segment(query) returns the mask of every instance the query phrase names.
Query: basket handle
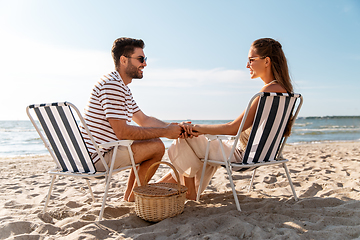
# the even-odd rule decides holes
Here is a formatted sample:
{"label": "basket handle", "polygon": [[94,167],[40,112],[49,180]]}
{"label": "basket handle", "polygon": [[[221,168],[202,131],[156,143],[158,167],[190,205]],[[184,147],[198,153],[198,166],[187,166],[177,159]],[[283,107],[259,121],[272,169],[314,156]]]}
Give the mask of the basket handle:
{"label": "basket handle", "polygon": [[156,166],[161,164],[165,164],[171,167],[175,174],[177,179],[177,184],[178,192],[180,193],[181,190],[180,179],[178,172],[172,164],[168,162],[162,161],[154,163],[149,167],[149,168],[146,173],[145,177],[145,181],[144,186],[148,185],[148,181],[151,179],[149,171],[156,167]]}

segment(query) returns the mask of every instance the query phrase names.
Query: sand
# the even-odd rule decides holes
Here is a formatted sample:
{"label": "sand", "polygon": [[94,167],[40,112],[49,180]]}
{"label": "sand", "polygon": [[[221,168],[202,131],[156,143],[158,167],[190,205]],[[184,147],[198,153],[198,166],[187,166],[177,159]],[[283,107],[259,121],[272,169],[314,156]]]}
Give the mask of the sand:
{"label": "sand", "polygon": [[[223,168],[219,169],[199,202],[186,201],[184,213],[157,223],[149,223],[136,216],[133,203],[124,202],[122,198],[128,172],[116,174],[110,190],[103,221],[96,221],[101,205],[100,200],[104,187],[104,180],[92,181],[92,186],[97,202],[93,203],[84,181],[80,179],[61,177],[55,182],[55,186],[47,213],[43,214],[42,211],[50,180],[47,170],[54,166],[50,156],[0,157],[0,239],[173,239],[353,239],[360,238],[360,174],[358,170],[360,166],[360,142],[340,142],[334,143],[287,145],[283,155],[290,160],[288,166],[299,200],[294,200],[283,168],[276,166],[257,169],[253,192],[247,191],[251,176],[250,172],[233,175],[242,210],[238,212]],[[169,168],[164,165],[159,168],[152,180],[158,180]],[[168,161],[167,154],[162,160]]]}

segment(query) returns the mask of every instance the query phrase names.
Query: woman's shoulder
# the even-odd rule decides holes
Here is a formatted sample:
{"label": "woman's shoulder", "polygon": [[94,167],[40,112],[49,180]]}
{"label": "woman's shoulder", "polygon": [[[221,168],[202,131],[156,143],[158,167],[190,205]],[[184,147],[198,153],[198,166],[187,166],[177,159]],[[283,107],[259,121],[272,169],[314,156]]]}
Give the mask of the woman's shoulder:
{"label": "woman's shoulder", "polygon": [[261,92],[272,92],[285,93],[287,92],[280,84],[276,83],[275,84],[271,84],[266,86],[266,85],[259,91]]}

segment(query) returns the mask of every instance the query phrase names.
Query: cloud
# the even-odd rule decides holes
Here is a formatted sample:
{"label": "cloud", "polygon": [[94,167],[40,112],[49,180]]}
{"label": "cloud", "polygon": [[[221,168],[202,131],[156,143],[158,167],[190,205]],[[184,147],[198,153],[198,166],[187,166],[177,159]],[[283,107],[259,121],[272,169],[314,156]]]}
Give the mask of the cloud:
{"label": "cloud", "polygon": [[145,67],[144,78],[147,81],[142,81],[140,85],[147,86],[160,86],[169,87],[167,86],[185,88],[216,84],[238,84],[249,79],[248,73],[244,71],[240,70],[235,70],[219,68],[211,69],[174,69],[168,68],[164,69],[160,68],[156,68],[156,69],[148,67],[148,69]]}
{"label": "cloud", "polygon": [[[22,78],[31,76],[38,81],[42,80],[47,81],[49,77],[53,77],[60,76],[64,78],[69,77],[95,76],[97,79],[108,72],[113,70],[113,64],[110,53],[101,51],[78,49],[68,49],[41,43],[7,34],[5,38],[1,39],[0,50],[0,65],[2,69],[0,73],[1,78]],[[216,84],[238,84],[249,79],[248,71],[219,68],[211,69],[187,69],[165,68],[152,68],[149,60],[149,66],[145,68],[144,75],[144,80],[140,84],[145,87],[149,86],[178,87],[188,87],[209,85]]]}
{"label": "cloud", "polygon": [[108,71],[112,66],[112,61],[109,53],[93,50],[88,50],[66,49],[33,41],[30,39],[25,39],[8,34],[1,40],[0,49],[1,54],[0,59],[0,64],[2,67],[1,76],[5,77],[17,75],[46,75],[50,76],[55,74],[65,76],[78,76],[95,74],[99,72]]}
{"label": "cloud", "polygon": [[[4,106],[0,107],[0,112],[9,112],[1,119],[26,119],[24,108],[28,104],[59,101],[70,101],[76,105],[82,110],[86,105],[90,95],[91,89],[101,76],[113,70],[113,64],[110,53],[95,50],[71,49],[44,44],[27,39],[21,39],[10,35],[0,40],[0,68],[0,79],[6,79],[3,85],[4,89],[16,89],[16,92],[6,90],[1,97],[13,102],[11,108]],[[183,116],[185,111],[191,116],[201,118],[202,114],[194,109],[188,109],[186,105],[195,105],[204,112],[211,113],[212,107],[218,105],[218,97],[237,99],[243,96],[247,98],[249,92],[254,93],[260,88],[261,82],[250,80],[248,72],[243,70],[218,68],[211,69],[161,68],[152,67],[151,60],[145,70],[143,80],[134,80],[130,87],[136,100],[147,112],[156,114],[164,119],[167,118]],[[231,105],[224,107],[220,111],[224,111]],[[163,109],[167,109],[164,113]]]}
{"label": "cloud", "polygon": [[220,68],[210,69],[202,69],[204,70],[196,69],[153,69],[149,68],[147,77],[151,78],[155,78],[160,80],[175,79],[192,80],[196,79],[196,81],[201,82],[210,82],[208,81],[216,82],[220,81],[233,82],[237,80],[245,75],[245,73],[239,70],[229,70]]}

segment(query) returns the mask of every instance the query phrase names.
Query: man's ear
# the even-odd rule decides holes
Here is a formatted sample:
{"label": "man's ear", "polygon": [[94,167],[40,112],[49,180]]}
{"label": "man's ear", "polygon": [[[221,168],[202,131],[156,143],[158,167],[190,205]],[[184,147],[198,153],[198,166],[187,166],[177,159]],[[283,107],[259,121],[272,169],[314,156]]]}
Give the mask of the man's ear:
{"label": "man's ear", "polygon": [[124,55],[120,56],[120,59],[119,64],[121,65],[125,65],[126,64],[128,59],[124,56],[122,56]]}

